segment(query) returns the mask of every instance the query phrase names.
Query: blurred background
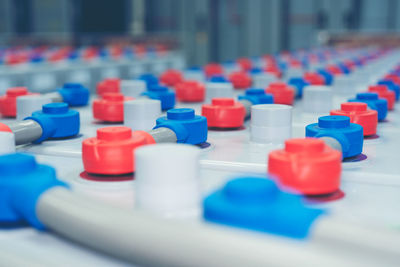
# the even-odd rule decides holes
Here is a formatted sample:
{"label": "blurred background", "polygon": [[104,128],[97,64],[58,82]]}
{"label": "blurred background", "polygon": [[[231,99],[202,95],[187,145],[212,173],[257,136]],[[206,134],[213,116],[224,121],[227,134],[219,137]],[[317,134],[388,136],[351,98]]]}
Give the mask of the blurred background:
{"label": "blurred background", "polygon": [[0,0],[0,45],[33,44],[55,44],[88,45],[123,39],[138,40],[157,39],[174,44],[182,51],[188,65],[202,65],[211,61],[225,61],[244,56],[258,56],[263,54],[346,41],[349,37],[378,38],[384,34],[385,38],[395,38],[395,34],[386,35],[400,31],[400,2],[396,0],[253,0],[246,1],[240,0],[69,0]]}

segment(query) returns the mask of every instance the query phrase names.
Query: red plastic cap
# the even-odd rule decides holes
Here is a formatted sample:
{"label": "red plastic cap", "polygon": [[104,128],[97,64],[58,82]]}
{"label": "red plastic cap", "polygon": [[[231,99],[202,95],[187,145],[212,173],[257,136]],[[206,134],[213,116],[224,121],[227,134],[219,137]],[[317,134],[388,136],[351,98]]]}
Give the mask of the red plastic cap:
{"label": "red plastic cap", "polygon": [[8,117],[16,117],[16,98],[20,96],[26,95],[30,95],[33,93],[29,93],[26,87],[12,87],[14,88],[10,88],[6,91],[6,95],[0,97],[0,111],[3,116]]}
{"label": "red plastic cap", "polygon": [[133,153],[134,149],[143,145],[154,144],[155,142],[154,138],[148,133],[143,131],[137,131],[133,132],[129,127],[119,126],[121,127],[108,127],[97,129],[97,137],[94,137],[86,139],[82,142],[82,158],[85,171],[92,174],[113,175],[128,174],[134,172],[134,162]]}
{"label": "red plastic cap", "polygon": [[377,93],[380,98],[383,98],[387,100],[388,104],[388,108],[389,110],[393,110],[396,99],[395,92],[387,89],[388,88],[384,85],[376,85],[372,86],[369,86],[368,91]]}
{"label": "red plastic cap", "polygon": [[202,116],[206,117],[207,121],[208,127],[227,128],[237,128],[243,125],[246,113],[245,107],[241,103],[237,102],[232,98],[213,98],[211,104],[204,104],[202,107]]}
{"label": "red plastic cap", "polygon": [[12,131],[8,125],[1,123],[0,124],[0,132],[12,132]]}
{"label": "red plastic cap", "polygon": [[102,81],[97,84],[97,94],[101,95],[105,93],[119,93],[120,91],[120,79],[116,78],[109,78]]}
{"label": "red plastic cap", "polygon": [[307,73],[304,74],[304,79],[309,83],[312,85],[324,85],[325,83],[324,77],[320,75],[321,74],[307,72]]}
{"label": "red plastic cap", "polygon": [[266,93],[271,94],[273,95],[275,104],[281,104],[292,105],[294,100],[295,94],[295,90],[286,84],[282,82],[272,82],[265,91]]}
{"label": "red plastic cap", "polygon": [[250,87],[252,82],[251,78],[247,73],[243,72],[234,72],[229,75],[229,80],[233,85],[235,89],[246,89]]}
{"label": "red plastic cap", "polygon": [[175,87],[177,100],[183,102],[201,102],[204,100],[205,96],[205,88],[203,84],[199,82],[191,80],[190,80],[179,83],[176,87]]}
{"label": "red plastic cap", "polygon": [[252,61],[250,59],[246,58],[240,58],[236,60],[238,61],[237,62],[240,67],[243,71],[250,71],[248,70],[252,69]]}
{"label": "red plastic cap", "polygon": [[204,67],[204,71],[207,78],[209,78],[215,75],[222,75],[223,73],[223,69],[221,65],[216,63],[209,63]]}
{"label": "red plastic cap", "polygon": [[356,102],[347,102],[341,104],[341,110],[332,110],[329,115],[340,115],[349,117],[351,123],[355,123],[361,125],[363,128],[363,132],[364,136],[368,136],[376,134],[378,122],[378,116],[377,111],[373,110],[369,110],[366,103]]}
{"label": "red plastic cap", "polygon": [[340,67],[336,65],[330,65],[326,68],[329,73],[333,75],[338,75],[342,74],[342,71]]}
{"label": "red plastic cap", "polygon": [[166,70],[160,77],[160,82],[166,86],[170,86],[173,87],[183,81],[183,77],[181,73],[177,70],[169,69],[171,70]]}
{"label": "red plastic cap", "polygon": [[278,78],[281,78],[282,77],[282,73],[279,68],[278,66],[274,65],[270,65],[268,66],[263,70],[266,72],[274,75]]}
{"label": "red plastic cap", "polygon": [[268,165],[268,173],[277,177],[282,185],[289,187],[305,195],[319,195],[332,193],[338,190],[340,185],[341,167],[342,154],[338,151],[334,150],[325,144],[323,140],[314,138],[299,138],[297,139],[290,139],[285,142],[285,148],[273,151],[269,154]]}
{"label": "red plastic cap", "polygon": [[102,121],[111,122],[123,122],[124,112],[123,108],[124,104],[124,101],[132,100],[135,98],[129,97],[125,97],[119,93],[104,93],[101,98],[93,101],[92,109],[94,118]]}

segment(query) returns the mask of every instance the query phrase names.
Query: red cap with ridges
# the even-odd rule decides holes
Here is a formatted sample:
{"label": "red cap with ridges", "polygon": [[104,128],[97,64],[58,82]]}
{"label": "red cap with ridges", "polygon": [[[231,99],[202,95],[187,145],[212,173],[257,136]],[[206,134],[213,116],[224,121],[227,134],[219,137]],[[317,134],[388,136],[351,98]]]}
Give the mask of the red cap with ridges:
{"label": "red cap with ridges", "polygon": [[341,164],[342,156],[340,152],[333,149],[326,145],[323,140],[315,138],[299,138],[297,139],[290,139],[285,142],[285,148],[270,152],[268,160],[268,173],[275,176],[281,184],[297,191],[302,194],[309,195],[320,195],[333,193],[339,189],[341,172]]}
{"label": "red cap with ridges", "polygon": [[342,74],[342,71],[340,67],[336,65],[329,65],[326,69],[327,71],[333,75],[338,75]]}
{"label": "red cap with ridges", "polygon": [[16,117],[16,98],[20,96],[27,95],[35,95],[36,93],[29,93],[26,87],[15,87],[7,89],[7,90],[5,95],[0,97],[0,112],[3,116],[8,117]]}
{"label": "red cap with ridges", "polygon": [[204,66],[204,71],[207,78],[209,78],[215,75],[222,75],[223,73],[223,69],[221,65],[217,63],[210,63]]}
{"label": "red cap with ridges", "polygon": [[250,75],[244,72],[234,72],[229,75],[229,80],[232,84],[235,89],[246,89],[250,87],[252,82],[251,79]]}
{"label": "red cap with ridges", "polygon": [[388,89],[386,85],[372,85],[374,86],[369,86],[368,91],[377,93],[380,98],[383,98],[387,100],[388,104],[388,108],[389,110],[393,110],[396,99],[395,92]]}
{"label": "red cap with ridges", "polygon": [[97,84],[97,94],[101,95],[105,93],[119,93],[120,91],[120,79],[116,78],[107,78]]}
{"label": "red cap with ridges", "polygon": [[295,90],[286,84],[282,82],[272,82],[267,88],[265,91],[266,93],[271,94],[273,95],[275,104],[281,104],[292,105],[294,100],[295,94]]}
{"label": "red cap with ridges", "polygon": [[282,77],[282,73],[279,68],[278,66],[274,65],[269,65],[263,70],[266,72],[274,75],[278,78],[281,78]]}
{"label": "red cap with ridges", "polygon": [[205,96],[205,88],[203,84],[197,81],[192,80],[188,80],[178,84],[175,86],[176,96],[178,100],[178,101],[185,102],[201,102],[204,100]]}
{"label": "red cap with ridges", "polygon": [[167,70],[163,73],[162,73],[160,77],[160,81],[163,85],[172,87],[182,82],[183,81],[183,77],[180,71],[172,69],[168,69],[170,70]]}
{"label": "red cap with ridges", "polygon": [[236,61],[239,66],[240,66],[243,71],[250,71],[248,70],[252,69],[252,61],[250,59],[246,58],[238,58],[240,59],[236,59],[238,60]]}
{"label": "red cap with ridges", "polygon": [[304,74],[304,79],[309,83],[312,85],[324,85],[325,83],[324,77],[322,75],[315,73],[308,72]]}
{"label": "red cap with ridges", "polygon": [[341,104],[341,110],[331,110],[330,115],[340,115],[349,117],[351,123],[355,123],[361,125],[363,128],[363,132],[364,136],[370,136],[376,134],[378,122],[378,116],[377,111],[368,109],[367,103],[355,102],[347,102]]}
{"label": "red cap with ridges", "polygon": [[85,171],[92,174],[109,175],[115,175],[128,174],[134,172],[134,164],[133,151],[138,147],[149,144],[154,144],[155,142],[154,138],[149,133],[142,131],[137,131],[133,132],[129,127],[120,126],[118,127],[108,127],[97,129],[97,137],[94,137],[86,139],[82,142],[82,158]]}
{"label": "red cap with ridges", "polygon": [[237,128],[243,125],[246,113],[245,107],[241,103],[237,102],[232,98],[213,98],[211,104],[203,104],[202,109],[202,116],[206,117],[207,121],[208,127],[225,128]]}
{"label": "red cap with ridges", "polygon": [[8,125],[1,123],[0,124],[0,132],[12,132],[12,131]]}
{"label": "red cap with ridges", "polygon": [[111,122],[123,122],[124,114],[123,105],[124,107],[124,101],[132,100],[135,98],[129,97],[125,97],[119,93],[104,93],[101,98],[93,101],[92,109],[94,118],[102,121]]}

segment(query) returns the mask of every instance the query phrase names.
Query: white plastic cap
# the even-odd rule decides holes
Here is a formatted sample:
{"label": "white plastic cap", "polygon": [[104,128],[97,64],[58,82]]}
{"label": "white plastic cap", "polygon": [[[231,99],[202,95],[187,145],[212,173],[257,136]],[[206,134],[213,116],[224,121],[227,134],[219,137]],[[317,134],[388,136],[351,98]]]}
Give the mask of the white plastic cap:
{"label": "white plastic cap", "polygon": [[16,117],[17,120],[23,120],[23,119],[32,115],[32,112],[36,111],[41,110],[43,105],[50,103],[51,103],[51,99],[49,96],[41,95],[24,95],[26,96],[21,96],[17,97],[16,102],[16,108],[17,112]]}
{"label": "white plastic cap", "polygon": [[350,75],[339,75],[334,78],[332,89],[333,93],[348,95],[354,95],[357,91],[359,85],[360,85],[354,77]]}
{"label": "white plastic cap", "polygon": [[160,117],[161,113],[161,101],[157,100],[145,99],[135,99],[137,100],[125,101],[124,104],[124,125],[131,128],[133,130],[141,130],[145,131],[150,130],[156,125],[156,119]]}
{"label": "white plastic cap", "polygon": [[206,83],[206,102],[211,102],[211,98],[227,97],[231,98],[233,96],[234,92],[233,86],[231,83],[227,82],[210,82]]}
{"label": "white plastic cap", "polygon": [[135,150],[134,154],[135,162],[135,203],[138,208],[166,217],[176,217],[185,218],[199,215],[201,200],[200,200],[199,177],[199,163],[200,149],[194,146],[183,144],[157,144],[151,145],[143,146]]}
{"label": "white plastic cap", "polygon": [[250,131],[251,141],[258,143],[272,143],[276,144],[283,143],[287,139],[291,138],[292,118],[292,107],[287,105],[275,104],[264,104],[260,105],[253,105],[251,108],[251,122]]}
{"label": "white plastic cap", "polygon": [[4,132],[0,131],[0,155],[11,153],[14,153],[15,151],[15,138],[13,133],[9,132]]}
{"label": "white plastic cap", "polygon": [[257,73],[252,76],[253,80],[253,87],[255,88],[259,88],[264,89],[269,86],[270,83],[275,81],[278,80],[277,77],[271,74],[267,73]]}
{"label": "white plastic cap", "polygon": [[141,93],[145,92],[147,87],[145,81],[139,80],[122,80],[120,85],[121,89],[121,93],[125,96],[134,97],[138,97]]}
{"label": "white plastic cap", "polygon": [[303,112],[314,113],[328,114],[332,108],[332,90],[327,86],[317,86],[312,85],[304,87],[303,98]]}
{"label": "white plastic cap", "polygon": [[201,70],[185,70],[183,73],[184,79],[187,80],[195,80],[199,82],[204,82],[206,79],[204,72]]}

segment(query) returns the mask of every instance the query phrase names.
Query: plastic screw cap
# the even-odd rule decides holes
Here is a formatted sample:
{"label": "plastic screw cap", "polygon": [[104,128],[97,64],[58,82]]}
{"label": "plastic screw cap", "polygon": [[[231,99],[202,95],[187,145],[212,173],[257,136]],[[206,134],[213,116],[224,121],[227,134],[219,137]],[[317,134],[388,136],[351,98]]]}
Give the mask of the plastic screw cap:
{"label": "plastic screw cap", "polygon": [[149,144],[154,144],[155,142],[153,138],[149,133],[142,131],[137,131],[133,132],[129,127],[120,126],[118,127],[108,127],[97,129],[97,137],[94,137],[86,139],[82,142],[82,158],[85,171],[92,174],[109,175],[115,175],[128,174],[134,172],[134,163],[133,152],[137,147]]}
{"label": "plastic screw cap", "polygon": [[303,93],[303,111],[310,113],[324,113],[328,114],[332,108],[332,104],[333,98],[331,89],[327,86],[319,86],[311,85],[305,87]]}
{"label": "plastic screw cap", "polygon": [[232,97],[233,93],[233,85],[230,83],[225,83],[227,82],[222,83],[214,82],[209,82],[205,84],[206,88],[206,99],[208,103],[211,102],[211,99],[216,98]]}
{"label": "plastic screw cap", "polygon": [[265,178],[257,177],[241,177],[229,181],[225,186],[206,197],[203,203],[203,215],[206,220],[217,223],[286,236],[297,238],[303,238],[307,236],[312,225],[316,218],[324,212],[322,210],[310,208],[305,206],[300,196],[281,191],[275,183],[270,177]]}
{"label": "plastic screw cap", "polygon": [[321,75],[317,73],[311,73],[309,72],[304,74],[304,79],[309,83],[312,85],[324,85],[325,83],[324,77]]}
{"label": "plastic screw cap", "polygon": [[191,81],[185,81],[178,84],[177,84],[175,88],[176,94],[177,99],[182,102],[200,102],[204,101],[205,95],[205,88],[203,84],[199,82],[193,80]]}
{"label": "plastic screw cap", "polygon": [[388,110],[392,110],[394,109],[394,105],[396,100],[396,96],[394,91],[388,90],[387,86],[383,85],[376,85],[372,86],[369,86],[368,91],[377,93],[380,98],[383,98],[387,100],[388,104]]}
{"label": "plastic screw cap", "polygon": [[200,149],[193,146],[182,144],[159,144],[140,147],[134,153],[135,163],[135,190],[136,204],[138,208],[143,210],[167,217],[190,217],[197,214],[200,210],[200,206],[201,202],[200,198],[199,179],[199,163]]}
{"label": "plastic screw cap", "polygon": [[346,116],[339,116],[334,115],[330,116],[323,116],[318,119],[318,123],[310,124],[306,126],[306,137],[314,137],[318,138],[325,137],[329,137],[335,139],[340,143],[342,152],[343,158],[346,158],[356,156],[362,153],[363,145],[363,129],[361,125],[353,123],[350,123],[350,118]]}
{"label": "plastic screw cap", "polygon": [[0,155],[12,153],[16,152],[15,151],[15,138],[13,132],[3,131],[0,130]]}
{"label": "plastic screw cap", "polygon": [[49,189],[58,186],[67,187],[67,185],[56,178],[55,169],[49,166],[38,164],[33,156],[19,153],[13,153],[0,156],[0,190],[3,194],[0,194],[0,222],[9,223],[17,223],[25,220],[37,229],[45,229],[44,225],[40,222],[36,215],[36,205],[38,200],[43,193]]}
{"label": "plastic screw cap", "polygon": [[242,95],[237,98],[240,100],[245,100],[250,101],[253,105],[266,104],[270,104],[274,103],[274,99],[272,95],[270,94],[266,94],[264,90],[262,89],[257,89],[254,88],[246,90],[245,95]]}
{"label": "plastic screw cap", "polygon": [[237,102],[232,98],[213,98],[211,104],[204,104],[202,107],[202,116],[206,117],[207,121],[208,127],[225,128],[237,128],[242,126],[244,122],[246,111],[245,107],[241,103]]}
{"label": "plastic screw cap", "polygon": [[16,102],[17,104],[17,112],[16,116],[17,120],[21,120],[31,115],[34,111],[41,110],[43,105],[50,103],[51,103],[51,98],[44,95],[25,95],[17,98]]}
{"label": "plastic screw cap", "polygon": [[268,88],[264,91],[269,94],[272,94],[274,98],[274,103],[279,104],[292,105],[294,100],[295,94],[295,90],[286,84],[282,82],[273,82],[267,87]]}
{"label": "plastic screw cap", "polygon": [[156,119],[161,116],[161,103],[159,100],[143,99],[136,99],[138,100],[126,101],[124,103],[124,125],[131,128],[133,131],[140,130],[147,131],[152,129],[156,124]]}
{"label": "plastic screw cap", "polygon": [[42,136],[34,143],[39,143],[45,140],[52,138],[64,138],[74,136],[78,134],[80,129],[80,121],[79,112],[73,110],[69,110],[68,104],[64,103],[50,103],[43,106],[41,111],[36,111],[31,114],[33,115],[24,119],[27,120],[33,120],[40,124],[42,131]]}
{"label": "plastic screw cap", "polygon": [[237,58],[237,63],[241,68],[244,71],[250,71],[248,70],[252,69],[252,65],[253,65],[251,60],[248,58],[239,58],[238,60]]}
{"label": "plastic screw cap", "polygon": [[30,95],[32,93],[29,93],[26,87],[12,87],[14,88],[10,88],[6,91],[6,95],[0,97],[0,111],[3,116],[8,117],[16,117],[17,111],[16,105],[16,101],[17,97],[26,95]]}
{"label": "plastic screw cap", "polygon": [[167,70],[161,74],[160,79],[160,83],[166,86],[174,87],[176,85],[182,82],[183,80],[183,76],[180,71],[171,69],[169,70]]}
{"label": "plastic screw cap", "polygon": [[182,108],[178,109],[174,109],[168,110],[167,115],[159,118],[156,121],[156,125],[154,129],[165,127],[170,129],[176,134],[178,143],[196,144],[200,144],[206,142],[207,138],[208,131],[207,126],[207,120],[205,117],[196,115],[193,109],[189,108]]}
{"label": "plastic screw cap", "polygon": [[145,82],[142,80],[121,80],[120,86],[121,88],[121,92],[124,96],[136,98],[136,97],[141,96],[139,95],[147,90],[147,86]]}
{"label": "plastic screw cap", "polygon": [[342,156],[340,152],[329,147],[323,140],[314,138],[297,138],[285,140],[285,148],[270,152],[268,159],[268,173],[277,178],[282,185],[293,189],[301,194],[310,195],[320,195],[332,193],[338,190],[340,186],[341,168],[341,162]]}
{"label": "plastic screw cap", "polygon": [[250,75],[244,72],[234,72],[229,75],[229,80],[232,84],[235,89],[246,89],[250,87],[252,82]]}
{"label": "plastic screw cap", "polygon": [[377,127],[378,121],[378,115],[377,111],[373,110],[367,109],[368,107],[366,103],[356,102],[341,103],[341,110],[332,110],[329,115],[337,115],[346,116],[350,118],[350,122],[358,124],[362,126],[363,130],[364,136],[368,136],[376,134]]}
{"label": "plastic screw cap", "polygon": [[133,98],[129,97],[125,97],[119,93],[104,93],[100,99],[93,100],[92,110],[93,108],[93,117],[98,120],[108,122],[123,122],[124,116],[124,101],[133,100]]}
{"label": "plastic screw cap", "polygon": [[[333,81],[334,75],[332,74],[328,71],[321,69],[323,70],[318,70],[317,73],[321,75],[324,78],[326,86],[327,85],[332,85]],[[335,78],[337,77],[336,75]]]}
{"label": "plastic screw cap", "polygon": [[90,95],[89,89],[84,87],[82,84],[78,83],[66,83],[62,88],[58,90],[59,93],[62,97],[64,102],[69,104],[69,106],[84,106],[88,104],[89,98],[89,93]]}
{"label": "plastic screw cap", "polygon": [[355,99],[350,99],[347,101],[352,102],[362,102],[367,104],[369,108],[377,111],[378,113],[378,121],[382,121],[386,118],[388,109],[388,104],[386,99],[379,98],[378,93],[374,93],[370,92],[372,93],[359,93],[357,94]]}
{"label": "plastic screw cap", "polygon": [[252,76],[253,80],[253,84],[252,87],[257,88],[264,88],[268,87],[270,83],[276,81],[277,79],[278,78],[274,75],[269,73],[260,72],[262,73],[256,73],[253,75]]}
{"label": "plastic screw cap", "polygon": [[395,92],[396,97],[396,101],[399,100],[400,92],[400,85],[396,84],[394,81],[385,79],[384,80],[380,80],[378,83],[378,85],[386,85],[388,89]]}
{"label": "plastic screw cap", "polygon": [[145,96],[146,96],[151,99],[160,100],[161,104],[162,110],[167,110],[173,108],[175,105],[175,92],[168,90],[168,88],[164,86],[154,86],[150,88],[145,92],[140,95]]}
{"label": "plastic screw cap", "polygon": [[105,93],[116,93],[120,92],[120,79],[116,78],[107,78],[97,84],[97,94],[101,95]]}
{"label": "plastic screw cap", "polygon": [[251,108],[251,118],[250,131],[251,141],[258,143],[283,143],[287,139],[291,137],[292,113],[292,107],[287,105],[275,104],[265,104],[261,105],[253,105]]}
{"label": "plastic screw cap", "polygon": [[204,71],[207,78],[209,78],[213,76],[214,75],[223,75],[223,69],[221,65],[216,63],[210,63],[204,66]]}
{"label": "plastic screw cap", "polygon": [[147,73],[139,76],[139,80],[143,80],[146,83],[147,87],[148,90],[155,86],[157,86],[159,85],[159,81],[157,77],[155,75],[148,73]]}

